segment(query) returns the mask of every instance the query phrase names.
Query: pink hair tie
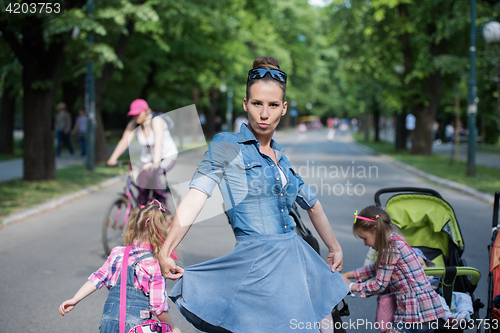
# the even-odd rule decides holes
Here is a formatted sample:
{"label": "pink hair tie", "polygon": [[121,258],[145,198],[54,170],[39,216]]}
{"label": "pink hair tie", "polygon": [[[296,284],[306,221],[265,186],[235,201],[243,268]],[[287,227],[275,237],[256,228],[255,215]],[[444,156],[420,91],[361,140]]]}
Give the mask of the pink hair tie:
{"label": "pink hair tie", "polygon": [[141,205],[140,208],[140,209],[144,209],[145,207],[145,205]]}
{"label": "pink hair tie", "polygon": [[145,227],[147,227],[147,224],[150,219],[151,218],[148,218],[145,223]]}
{"label": "pink hair tie", "polygon": [[[354,224],[358,221],[356,220],[359,219],[368,221],[375,222],[375,220],[360,216],[357,215],[358,213],[357,209],[355,213],[354,212],[355,217]],[[378,218],[378,215],[377,216]]]}
{"label": "pink hair tie", "polygon": [[376,218],[379,218],[379,215],[376,215]]}
{"label": "pink hair tie", "polygon": [[165,211],[165,210],[160,202],[156,199],[152,200],[154,201],[151,201],[150,205],[151,205],[156,202],[156,204],[157,202],[159,206],[159,210],[163,211],[164,213]]}

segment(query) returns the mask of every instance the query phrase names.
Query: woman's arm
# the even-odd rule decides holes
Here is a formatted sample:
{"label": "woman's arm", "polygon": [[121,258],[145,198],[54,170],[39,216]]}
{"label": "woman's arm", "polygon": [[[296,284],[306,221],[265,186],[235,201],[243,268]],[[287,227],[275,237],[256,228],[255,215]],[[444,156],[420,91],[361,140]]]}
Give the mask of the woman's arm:
{"label": "woman's arm", "polygon": [[332,272],[336,270],[342,271],[343,259],[343,255],[341,247],[337,240],[335,236],[320,202],[318,200],[311,208],[307,210],[309,216],[315,228],[323,241],[329,250],[329,254],[326,261],[332,268]]}
{"label": "woman's arm", "polygon": [[114,165],[116,164],[119,157],[125,152],[129,145],[129,137],[130,135],[134,135],[134,126],[135,122],[131,121],[127,126],[123,134],[121,139],[118,143],[113,152],[110,158],[108,159],[107,164],[110,165]]}
{"label": "woman's arm", "polygon": [[174,261],[170,256],[171,253],[181,241],[189,230],[198,215],[202,209],[208,197],[204,192],[192,188],[180,204],[178,208],[171,227],[167,237],[159,254],[159,260],[162,271],[162,275],[166,278],[171,279],[176,279],[182,276],[183,269],[177,266]]}
{"label": "woman's arm", "polygon": [[161,155],[162,149],[164,130],[164,128],[166,125],[164,120],[160,119],[160,117],[156,117],[152,119],[152,126],[154,134],[154,143],[155,141],[153,155],[153,164],[156,168],[158,167],[162,157]]}
{"label": "woman's arm", "polygon": [[93,283],[89,281],[87,281],[77,292],[73,297],[73,298],[68,300],[64,302],[60,305],[59,310],[60,314],[63,316],[74,308],[76,304],[80,302],[82,299],[86,297],[92,293],[97,289]]}

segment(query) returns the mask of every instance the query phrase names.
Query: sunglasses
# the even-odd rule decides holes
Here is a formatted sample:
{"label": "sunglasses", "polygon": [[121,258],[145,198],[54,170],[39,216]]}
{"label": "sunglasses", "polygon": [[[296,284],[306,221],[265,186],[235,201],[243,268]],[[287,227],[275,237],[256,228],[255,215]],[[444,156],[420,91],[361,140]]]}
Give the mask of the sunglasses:
{"label": "sunglasses", "polygon": [[252,69],[248,72],[248,76],[247,80],[248,82],[248,79],[260,79],[262,78],[269,73],[269,75],[275,80],[284,83],[286,83],[287,79],[287,74],[279,70],[274,69],[262,68],[255,68],[257,69]]}

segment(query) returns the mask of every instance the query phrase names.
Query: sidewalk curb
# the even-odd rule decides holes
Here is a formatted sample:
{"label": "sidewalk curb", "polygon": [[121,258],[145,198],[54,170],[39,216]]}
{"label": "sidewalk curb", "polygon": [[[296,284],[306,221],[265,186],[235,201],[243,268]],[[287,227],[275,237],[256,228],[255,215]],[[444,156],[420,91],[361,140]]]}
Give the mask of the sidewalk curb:
{"label": "sidewalk curb", "polygon": [[19,212],[8,215],[0,220],[0,229],[10,224],[15,223],[39,214],[43,213],[61,206],[66,203],[75,200],[92,193],[99,191],[103,189],[111,186],[119,182],[123,182],[125,176],[121,175],[106,180],[96,185],[91,186],[70,194],[65,195],[59,198],[50,200],[44,203],[28,208],[24,209]]}
{"label": "sidewalk curb", "polygon": [[421,177],[429,180],[451,189],[467,194],[485,202],[489,204],[493,205],[494,201],[494,196],[477,190],[462,184],[435,176],[420,170],[405,163],[399,161],[395,159],[390,156],[380,153],[371,148],[367,147],[353,139],[352,139],[351,143],[357,147],[361,150],[371,155],[376,156],[385,161],[395,165],[400,168],[415,174]]}

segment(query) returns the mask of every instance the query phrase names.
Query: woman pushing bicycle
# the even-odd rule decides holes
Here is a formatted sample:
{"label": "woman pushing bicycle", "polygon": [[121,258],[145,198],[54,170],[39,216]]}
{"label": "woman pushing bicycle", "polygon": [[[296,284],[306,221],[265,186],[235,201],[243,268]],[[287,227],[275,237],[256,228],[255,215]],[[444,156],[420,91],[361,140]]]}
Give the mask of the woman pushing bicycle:
{"label": "woman pushing bicycle", "polygon": [[[243,108],[248,114],[249,125],[242,125],[240,134],[220,133],[214,137],[190,184],[190,190],[179,206],[169,233],[160,253],[160,263],[164,277],[172,279],[181,278],[174,287],[169,296],[176,304],[182,314],[197,328],[206,332],[263,332],[288,333],[297,328],[302,332],[333,332],[330,312],[349,290],[337,271],[342,269],[343,254],[317,196],[302,180],[292,167],[284,153],[284,149],[271,138],[281,118],[288,108],[285,99],[287,75],[280,70],[278,60],[271,57],[261,57],[256,59],[248,74],[246,96],[243,101]],[[228,255],[182,269],[169,256],[185,235],[217,185],[223,194],[226,206],[232,205],[228,212],[237,241],[234,251]],[[304,241],[294,231],[295,223],[289,213],[294,201],[307,211],[316,229],[329,250],[326,262]]]}
{"label": "woman pushing bicycle", "polygon": [[177,158],[178,152],[176,145],[171,136],[168,123],[162,116],[154,117],[146,101],[142,99],[136,99],[131,104],[127,116],[132,116],[133,118],[128,124],[119,142],[107,162],[110,166],[117,164],[117,160],[127,149],[135,135],[141,146],[141,150],[139,168],[138,184],[140,188],[139,199],[139,203],[145,203],[148,198],[149,191],[153,190],[153,197],[165,203],[166,198],[164,189],[153,188],[157,181],[157,177],[161,176],[160,173],[166,173],[174,164]]}

